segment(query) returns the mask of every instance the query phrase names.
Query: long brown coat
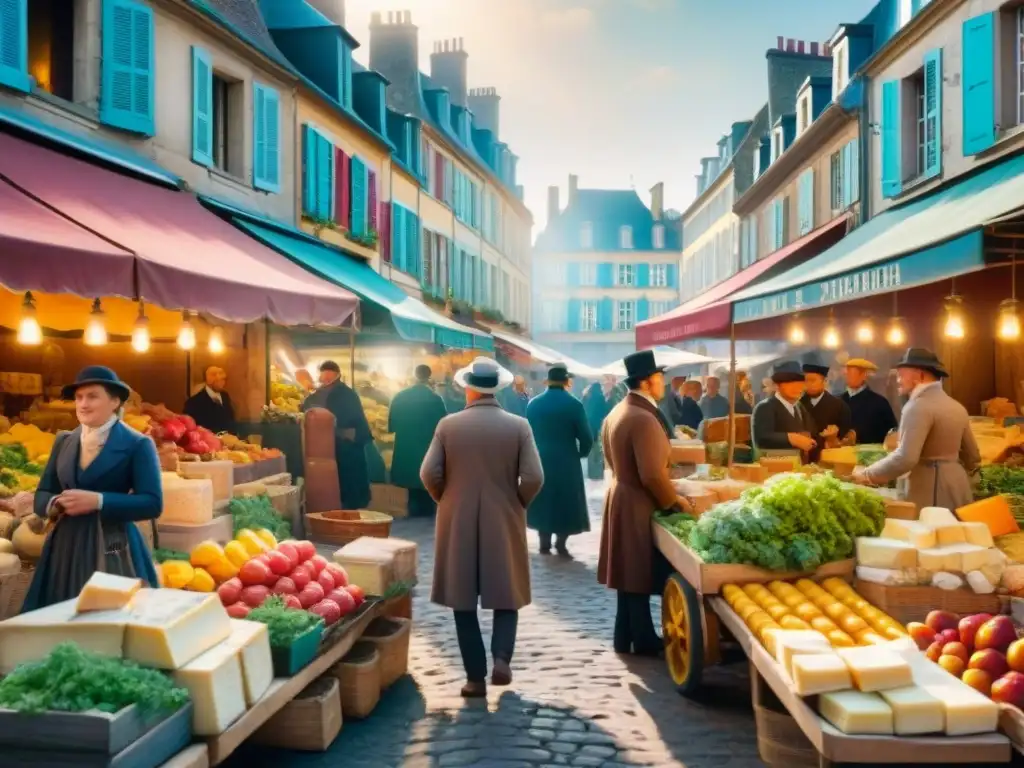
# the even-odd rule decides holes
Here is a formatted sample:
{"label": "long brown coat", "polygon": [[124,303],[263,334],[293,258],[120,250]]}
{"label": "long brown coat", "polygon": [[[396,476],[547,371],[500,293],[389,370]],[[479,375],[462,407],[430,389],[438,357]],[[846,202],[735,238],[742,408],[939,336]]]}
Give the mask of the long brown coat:
{"label": "long brown coat", "polygon": [[610,412],[605,422],[602,434],[603,449],[612,478],[606,492],[598,567],[598,582],[610,588],[631,593],[651,594],[653,585],[653,545],[651,529],[652,516],[657,511],[669,508],[678,503],[678,496],[669,478],[670,443],[658,417],[656,407],[640,394],[632,392]]}
{"label": "long brown coat", "polygon": [[503,410],[493,398],[480,400],[441,420],[419,473],[424,486],[437,503],[434,573],[431,601],[456,610],[476,610],[478,601],[484,609],[518,610],[531,602],[529,554],[526,539],[526,508],[543,486],[543,469],[528,421]]}

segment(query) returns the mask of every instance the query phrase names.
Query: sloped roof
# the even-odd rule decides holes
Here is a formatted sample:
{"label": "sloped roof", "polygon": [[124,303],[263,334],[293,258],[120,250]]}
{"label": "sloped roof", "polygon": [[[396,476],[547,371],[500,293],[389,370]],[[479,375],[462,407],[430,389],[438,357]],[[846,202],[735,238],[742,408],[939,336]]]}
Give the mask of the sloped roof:
{"label": "sloped roof", "polygon": [[293,74],[297,74],[296,70],[275,44],[260,9],[258,0],[189,0],[191,5],[209,16],[262,53]]}
{"label": "sloped roof", "polygon": [[[557,251],[582,251],[580,244],[580,228],[584,222],[591,222],[594,247],[587,251],[621,251],[619,245],[619,229],[623,226],[630,226],[633,231],[633,248],[624,250],[644,251],[653,250],[652,232],[655,221],[650,210],[634,190],[578,189],[574,199],[547,226],[537,239],[536,248],[540,250]],[[680,246],[677,228],[666,222],[659,222],[665,224],[665,250],[679,250]]]}

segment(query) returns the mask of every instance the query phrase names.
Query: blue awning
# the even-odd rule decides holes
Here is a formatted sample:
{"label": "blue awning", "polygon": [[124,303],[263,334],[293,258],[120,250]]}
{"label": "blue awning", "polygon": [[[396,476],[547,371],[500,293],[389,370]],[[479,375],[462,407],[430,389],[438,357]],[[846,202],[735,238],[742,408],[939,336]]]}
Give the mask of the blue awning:
{"label": "blue awning", "polygon": [[949,278],[985,268],[983,228],[994,220],[1024,208],[1024,156],[1018,156],[989,167],[931,195],[879,214],[818,256],[765,282],[741,291],[732,296],[734,322],[743,323],[892,292]]}
{"label": "blue awning", "polygon": [[232,219],[235,225],[314,274],[349,290],[359,296],[361,300],[387,312],[398,334],[405,340],[438,344],[449,348],[493,350],[493,337],[455,322],[433,310],[380,275],[367,264],[320,243],[302,233],[292,236],[277,229],[271,229],[236,216]]}

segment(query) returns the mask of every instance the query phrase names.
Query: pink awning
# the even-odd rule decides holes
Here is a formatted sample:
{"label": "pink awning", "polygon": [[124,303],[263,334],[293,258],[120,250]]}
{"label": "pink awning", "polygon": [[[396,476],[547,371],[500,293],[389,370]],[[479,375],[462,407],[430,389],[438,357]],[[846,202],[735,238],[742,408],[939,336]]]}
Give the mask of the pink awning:
{"label": "pink awning", "polygon": [[13,291],[36,290],[51,293],[82,292],[86,295],[116,295],[130,298],[133,294],[133,255],[108,243],[37,202],[0,180],[0,284]]}
{"label": "pink awning", "polygon": [[[187,309],[234,322],[250,322],[266,318],[282,325],[343,325],[358,307],[357,296],[315,276],[204,209],[192,194],[171,190],[130,178],[0,133],[0,175],[76,223],[135,254],[137,297],[169,309]],[[88,295],[103,295],[92,285],[73,288],[73,292]]]}
{"label": "pink awning", "polygon": [[[844,215],[833,220],[764,258],[708,290],[696,298],[660,316],[636,324],[636,345],[639,350],[693,338],[712,338],[727,333],[732,319],[732,304],[728,297],[757,280],[785,260],[790,260],[785,266],[790,268],[831,246],[845,235],[848,216]],[[808,248],[813,243],[815,248]]]}

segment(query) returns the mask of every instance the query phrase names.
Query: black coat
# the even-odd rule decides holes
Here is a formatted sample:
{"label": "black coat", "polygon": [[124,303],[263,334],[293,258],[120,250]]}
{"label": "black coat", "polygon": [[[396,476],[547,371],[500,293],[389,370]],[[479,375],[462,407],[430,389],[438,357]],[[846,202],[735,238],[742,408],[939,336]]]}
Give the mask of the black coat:
{"label": "black coat", "polygon": [[881,444],[890,431],[896,428],[898,423],[890,403],[884,396],[867,387],[852,398],[847,391],[840,398],[850,407],[852,428],[856,432],[857,442],[863,444]]}
{"label": "black coat", "polygon": [[788,433],[806,433],[812,436],[817,435],[818,431],[812,418],[798,401],[796,408],[796,418],[789,411],[775,396],[758,403],[753,409],[752,420],[752,437],[755,449],[760,451],[769,450],[794,450],[788,439]]}
{"label": "black coat", "polygon": [[201,390],[187,400],[184,407],[184,414],[194,419],[197,424],[215,433],[228,432],[235,433],[235,417],[230,395],[225,391],[221,392],[222,405],[215,402],[208,393],[204,386]]}
{"label": "black coat", "polygon": [[681,396],[681,417],[678,424],[696,430],[698,429],[703,419],[703,414],[697,402],[688,396]]}
{"label": "black coat", "polygon": [[801,400],[801,404],[810,414],[818,430],[822,431],[834,424],[838,429],[838,438],[843,439],[852,428],[852,415],[849,405],[839,398],[826,391],[816,405],[812,403],[811,398],[805,393]]}

